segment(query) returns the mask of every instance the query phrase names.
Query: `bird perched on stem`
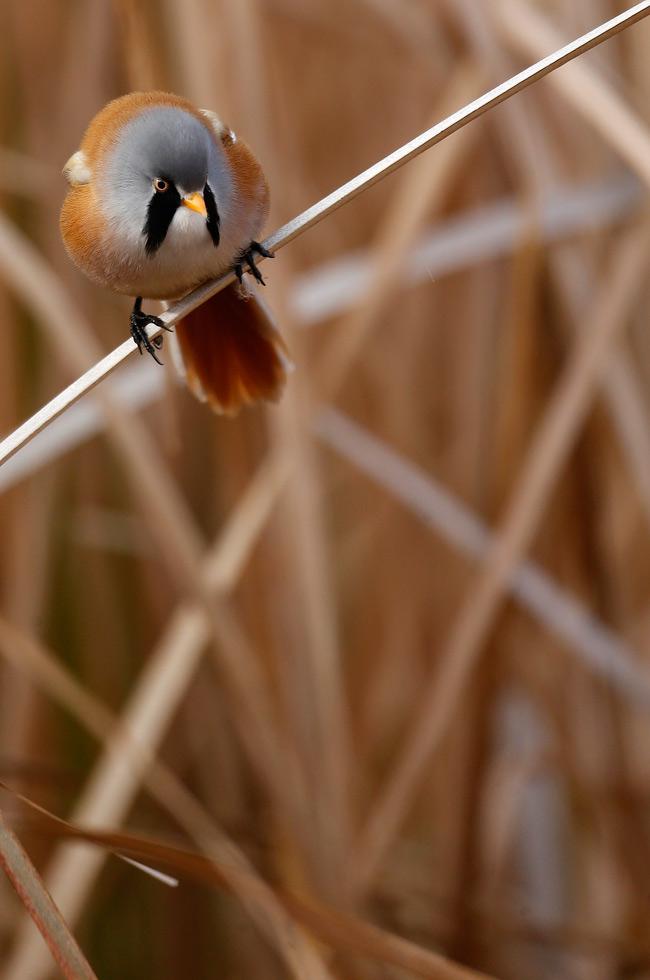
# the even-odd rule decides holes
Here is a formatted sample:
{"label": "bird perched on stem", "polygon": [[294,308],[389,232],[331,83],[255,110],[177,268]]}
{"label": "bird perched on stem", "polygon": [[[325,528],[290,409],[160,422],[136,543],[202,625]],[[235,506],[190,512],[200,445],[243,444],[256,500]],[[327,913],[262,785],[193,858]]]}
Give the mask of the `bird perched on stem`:
{"label": "bird perched on stem", "polygon": [[142,299],[178,299],[197,286],[234,268],[240,283],[226,287],[176,324],[174,358],[193,393],[220,413],[233,414],[244,404],[279,398],[290,363],[285,346],[252,284],[243,284],[244,268],[262,285],[263,279],[255,261],[257,255],[271,256],[257,240],[268,214],[269,189],[260,165],[247,146],[211,111],[198,109],[182,97],[162,92],[132,93],[108,103],[91,121],[78,149],[63,168],[70,187],[61,212],[60,225],[64,244],[74,263],[95,282],[136,298],[131,316],[131,334],[141,353],[146,350],[156,359],[163,339],[149,340],[146,329],[151,322],[163,327],[162,320],[142,311]]}

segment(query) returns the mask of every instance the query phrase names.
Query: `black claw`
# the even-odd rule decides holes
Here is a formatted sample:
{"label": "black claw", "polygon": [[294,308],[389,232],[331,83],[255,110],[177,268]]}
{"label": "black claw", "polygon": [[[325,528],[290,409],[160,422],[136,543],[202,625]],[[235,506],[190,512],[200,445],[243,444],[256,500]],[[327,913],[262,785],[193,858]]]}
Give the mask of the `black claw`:
{"label": "black claw", "polygon": [[266,258],[274,258],[275,256],[273,252],[267,249],[259,242],[253,241],[251,244],[251,250],[262,256]]}
{"label": "black claw", "polygon": [[153,324],[167,331],[172,331],[159,317],[141,312],[142,298],[138,297],[135,302],[130,318],[130,333],[141,355],[145,349],[159,365],[163,362],[157,357],[156,350],[161,350],[163,343],[163,339],[160,335],[152,340],[148,337],[146,329],[148,325]]}
{"label": "black claw", "polygon": [[257,282],[262,285],[266,285],[264,279],[255,262],[255,256],[259,255],[265,258],[274,258],[273,253],[268,250],[258,242],[252,241],[249,247],[240,254],[234,268],[235,273],[241,285],[243,281],[243,264],[245,263],[249,271]]}
{"label": "black claw", "polygon": [[250,272],[253,276],[256,281],[261,285],[265,285],[265,281],[260,271],[255,264],[253,260],[247,258],[247,262],[248,268]]}

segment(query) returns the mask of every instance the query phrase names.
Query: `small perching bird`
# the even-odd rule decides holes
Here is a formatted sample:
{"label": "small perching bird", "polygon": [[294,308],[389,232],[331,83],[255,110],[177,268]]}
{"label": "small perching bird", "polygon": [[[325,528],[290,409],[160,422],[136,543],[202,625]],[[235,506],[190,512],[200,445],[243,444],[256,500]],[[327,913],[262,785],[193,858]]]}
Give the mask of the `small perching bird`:
{"label": "small perching bird", "polygon": [[60,225],[64,244],[74,263],[93,281],[135,298],[130,332],[140,351],[147,350],[155,359],[162,340],[149,341],[146,325],[163,321],[142,311],[142,298],[168,300],[180,298],[195,287],[234,268],[240,283],[228,286],[176,324],[174,358],[194,394],[220,413],[233,414],[244,404],[279,398],[291,365],[286,348],[253,287],[242,283],[245,267],[260,284],[264,282],[255,262],[256,255],[270,255],[257,240],[268,214],[269,188],[260,165],[247,146],[210,111],[197,109],[185,99],[167,92],[130,93],[109,103],[90,122],[79,149],[65,165],[64,172],[70,187],[61,211]]}

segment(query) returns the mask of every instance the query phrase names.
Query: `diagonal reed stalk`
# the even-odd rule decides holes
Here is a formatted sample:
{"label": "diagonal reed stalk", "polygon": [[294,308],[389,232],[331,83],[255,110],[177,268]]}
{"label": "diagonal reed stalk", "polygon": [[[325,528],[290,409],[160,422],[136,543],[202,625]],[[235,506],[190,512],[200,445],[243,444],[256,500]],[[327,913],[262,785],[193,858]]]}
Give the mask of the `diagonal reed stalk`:
{"label": "diagonal reed stalk", "polygon": [[21,844],[7,825],[0,810],[0,863],[24,906],[41,933],[55,960],[67,980],[97,980],[96,976],[86,959]]}
{"label": "diagonal reed stalk", "polygon": [[[538,61],[468,104],[401,147],[334,191],[273,233],[263,244],[274,252],[286,245],[363,192],[426,150],[439,143],[485,113],[564,65],[648,16],[650,12],[650,0],[644,0]],[[0,466],[71,405],[106,378],[137,349],[130,338],[93,366],[0,443]],[[162,317],[165,326],[172,325],[235,280],[235,274],[231,272],[196,289],[170,308]],[[159,336],[163,327],[150,327],[149,338]]]}

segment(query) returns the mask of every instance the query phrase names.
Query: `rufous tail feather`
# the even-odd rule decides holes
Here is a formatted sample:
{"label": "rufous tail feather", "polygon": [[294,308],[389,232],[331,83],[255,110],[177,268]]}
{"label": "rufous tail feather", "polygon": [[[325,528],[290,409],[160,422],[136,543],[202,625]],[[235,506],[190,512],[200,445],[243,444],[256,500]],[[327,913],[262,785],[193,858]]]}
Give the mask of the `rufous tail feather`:
{"label": "rufous tail feather", "polygon": [[272,322],[268,313],[255,293],[242,297],[239,287],[234,283],[218,293],[176,324],[177,353],[180,357],[180,368],[191,391],[200,399],[208,402],[216,413],[231,415],[236,414],[242,406],[262,401],[276,401],[281,395],[288,371],[292,366],[285,344]]}

